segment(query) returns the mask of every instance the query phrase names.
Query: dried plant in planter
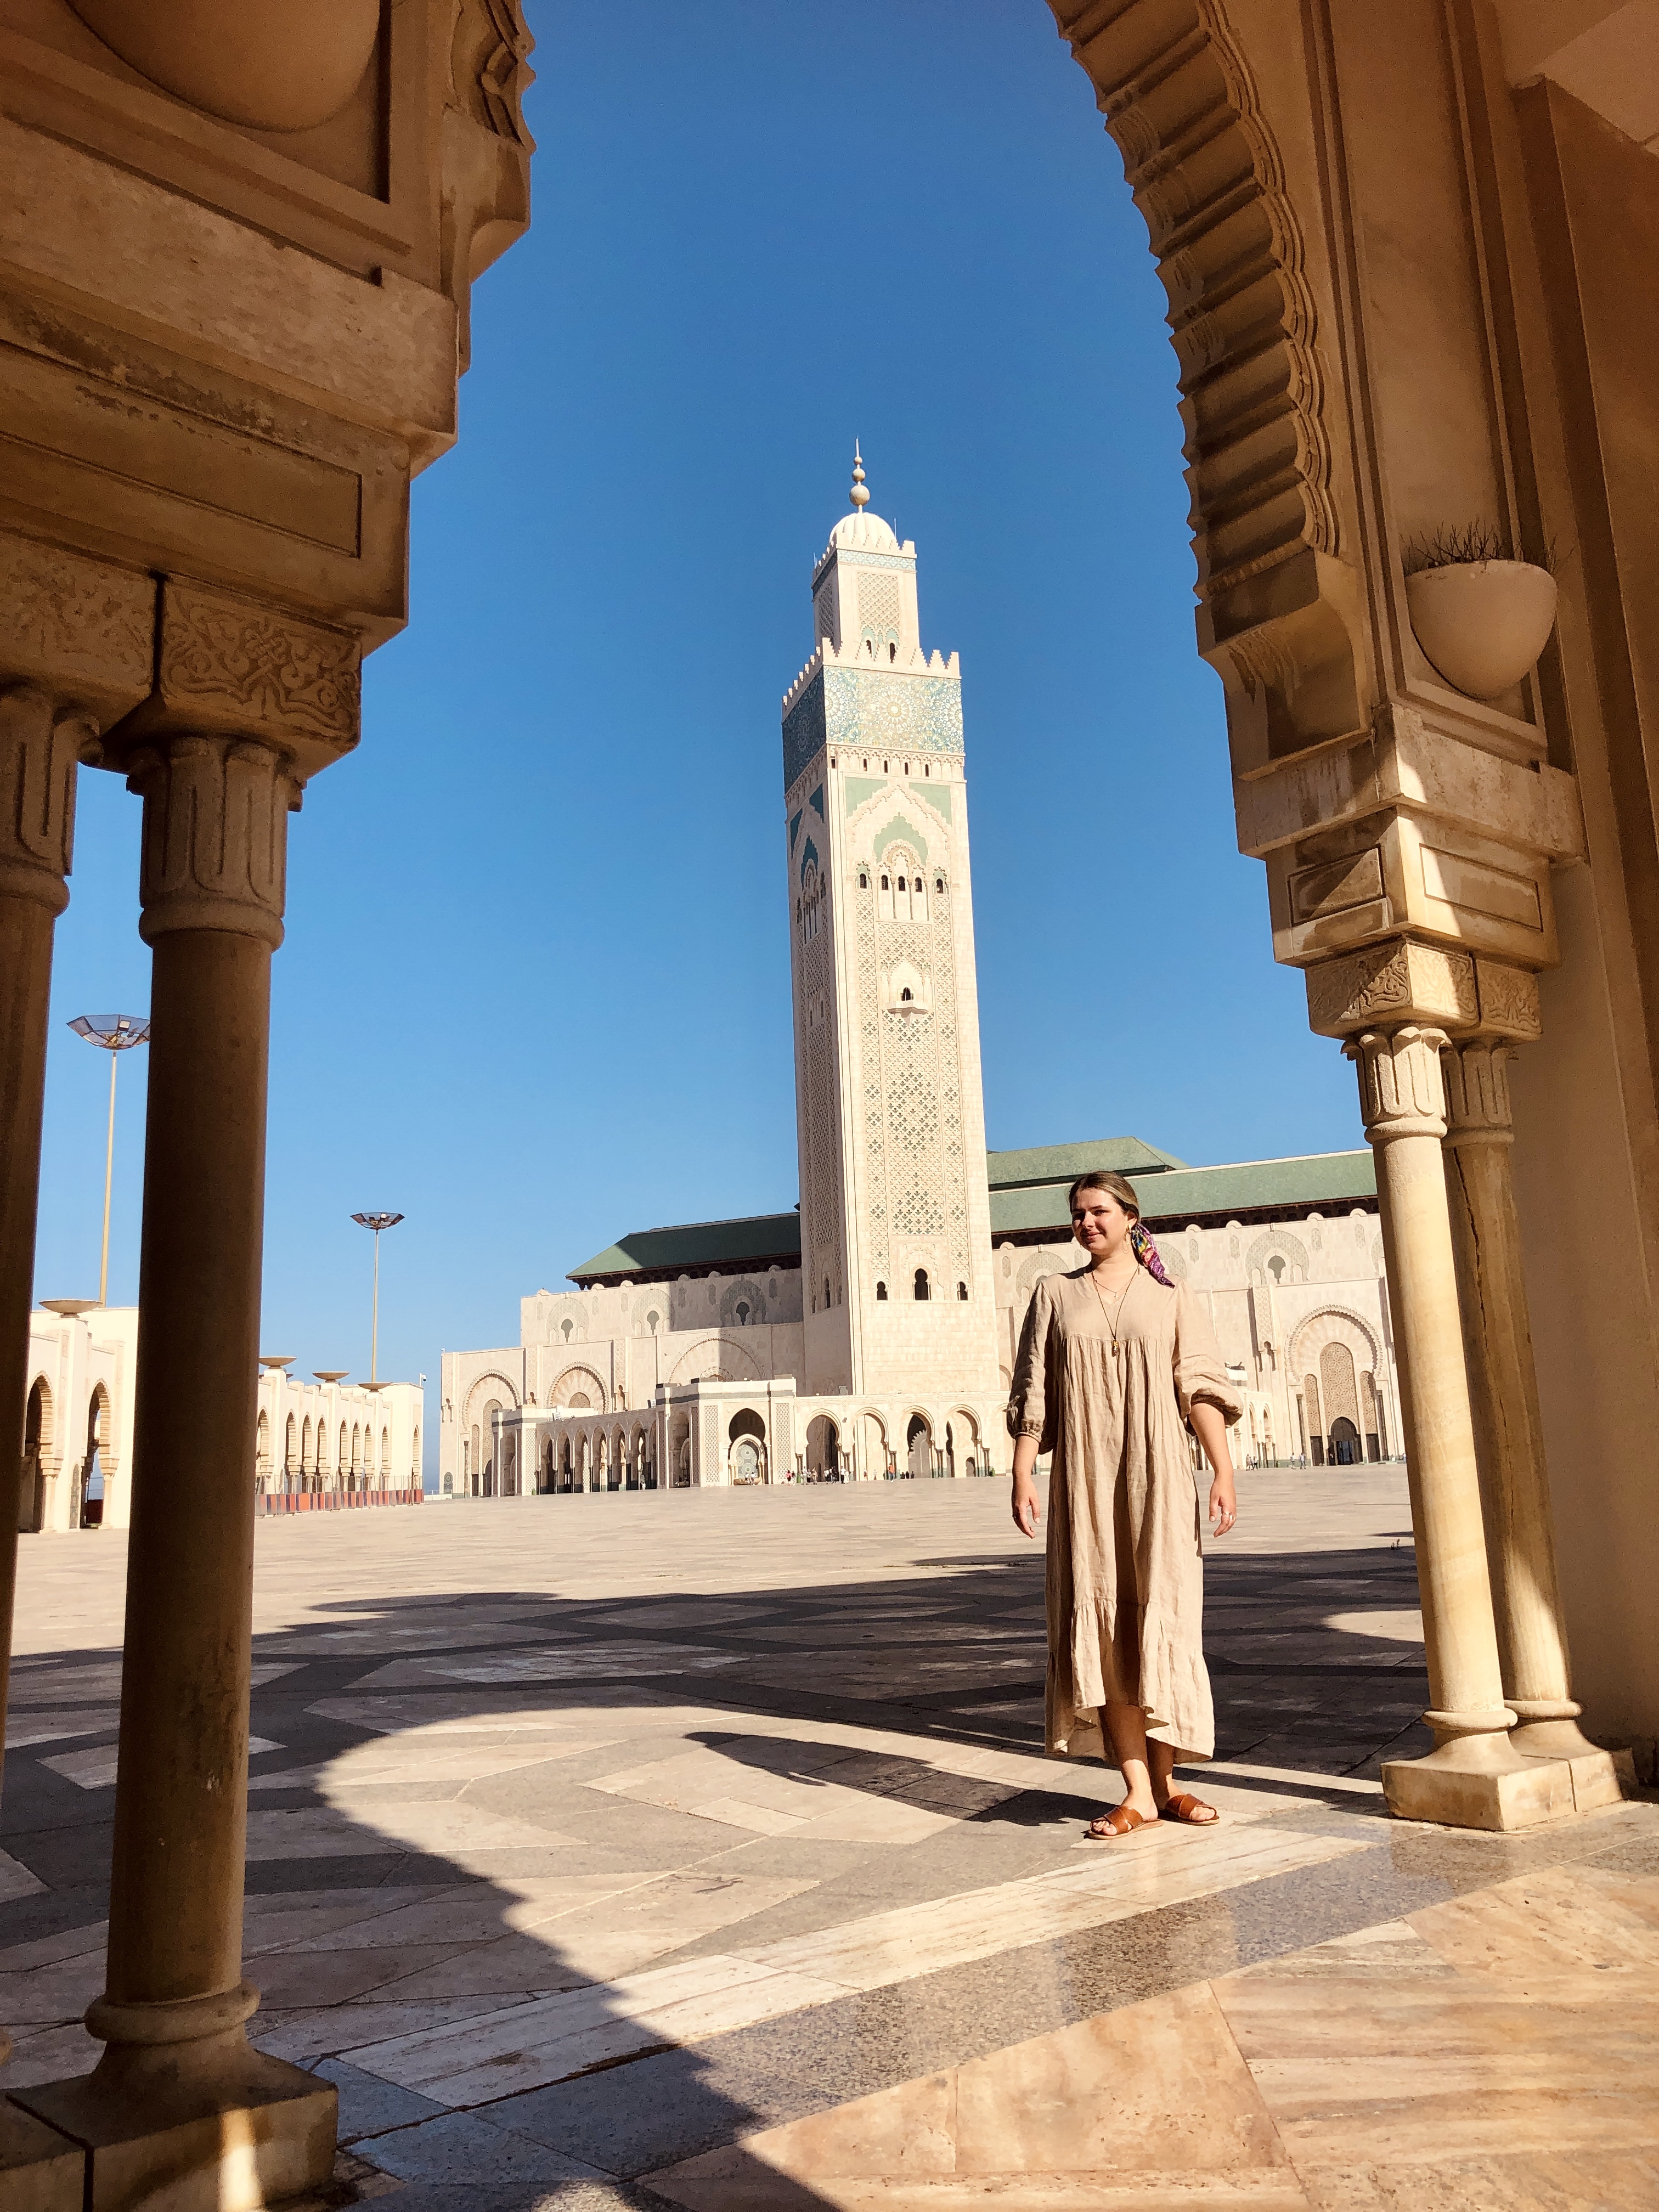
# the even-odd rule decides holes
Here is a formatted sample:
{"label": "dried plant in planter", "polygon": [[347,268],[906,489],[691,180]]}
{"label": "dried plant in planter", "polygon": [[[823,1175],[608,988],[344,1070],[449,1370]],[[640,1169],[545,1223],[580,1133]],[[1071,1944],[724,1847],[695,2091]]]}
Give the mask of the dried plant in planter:
{"label": "dried plant in planter", "polygon": [[1558,592],[1549,553],[1536,560],[1518,559],[1510,552],[1508,534],[1495,524],[1478,520],[1456,526],[1440,526],[1411,538],[1401,551],[1412,629],[1429,662],[1453,688],[1479,699],[1495,700],[1517,684],[1534,666],[1553,625]]}
{"label": "dried plant in planter", "polygon": [[1552,550],[1547,548],[1540,556],[1517,556],[1510,550],[1508,533],[1494,522],[1477,519],[1460,526],[1441,526],[1407,539],[1402,550],[1403,571],[1407,577],[1439,568],[1474,565],[1520,558],[1553,575],[1555,566]]}

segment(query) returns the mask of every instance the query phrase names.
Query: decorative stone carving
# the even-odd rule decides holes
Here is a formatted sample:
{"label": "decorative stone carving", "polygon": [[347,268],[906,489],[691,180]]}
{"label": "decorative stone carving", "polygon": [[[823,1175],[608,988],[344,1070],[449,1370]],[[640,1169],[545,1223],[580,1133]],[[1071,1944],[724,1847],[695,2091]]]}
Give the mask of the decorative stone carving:
{"label": "decorative stone carving", "polygon": [[154,708],[143,720],[265,738],[303,757],[308,770],[353,748],[359,734],[361,647],[357,637],[235,596],[168,578],[163,587],[161,638]]}
{"label": "decorative stone carving", "polygon": [[76,773],[80,750],[90,733],[89,725],[72,714],[64,714],[44,690],[25,686],[0,691],[0,896],[25,897],[56,916],[69,902],[64,878],[70,870]]}
{"label": "decorative stone carving", "polygon": [[1513,1142],[1512,1115],[1507,1080],[1507,1064],[1514,1050],[1508,1042],[1482,1041],[1446,1047],[1441,1059],[1448,1113],[1448,1144],[1455,1146],[1476,1142]]}
{"label": "decorative stone carving", "polygon": [[473,0],[473,5],[459,9],[456,36],[458,53],[465,41],[471,47],[471,75],[489,125],[501,137],[532,151],[534,147],[522,113],[522,97],[535,77],[527,63],[534,44],[517,0]]}
{"label": "decorative stone carving", "polygon": [[287,817],[299,804],[300,787],[289,760],[271,747],[206,734],[190,734],[172,738],[133,757],[128,782],[144,799],[141,869],[141,935],[152,945],[170,931],[205,929],[253,936],[276,948],[283,938]]}
{"label": "decorative stone carving", "polygon": [[[1118,146],[1170,297],[1170,322],[1179,364],[1194,495],[1193,525],[1203,596],[1227,590],[1306,548],[1330,554],[1339,550],[1328,441],[1321,411],[1326,380],[1315,349],[1316,302],[1304,273],[1302,224],[1286,193],[1284,164],[1262,112],[1254,77],[1217,0],[1196,0],[1180,7],[1054,3],[1060,29],[1096,85],[1107,129]],[[1182,158],[1201,146],[1201,163]]]}
{"label": "decorative stone carving", "polygon": [[1446,1105],[1440,1054],[1448,1042],[1443,1031],[1408,1024],[1391,1032],[1367,1031],[1345,1042],[1344,1052],[1356,1064],[1366,1138],[1374,1144],[1385,1144],[1398,1137],[1444,1137],[1446,1127]]}
{"label": "decorative stone carving", "polygon": [[1316,1034],[1344,1038],[1381,1019],[1431,1021],[1454,1028],[1474,1028],[1480,1015],[1474,961],[1470,957],[1396,938],[1307,969],[1306,974],[1310,1025]]}
{"label": "decorative stone carving", "polygon": [[137,704],[150,688],[156,586],[150,576],[9,534],[0,536],[0,678],[40,684],[64,702],[95,709],[102,722]]}
{"label": "decorative stone carving", "polygon": [[1480,1025],[1483,1030],[1522,1041],[1534,1039],[1541,1034],[1541,1015],[1536,976],[1528,971],[1481,959],[1476,963]]}

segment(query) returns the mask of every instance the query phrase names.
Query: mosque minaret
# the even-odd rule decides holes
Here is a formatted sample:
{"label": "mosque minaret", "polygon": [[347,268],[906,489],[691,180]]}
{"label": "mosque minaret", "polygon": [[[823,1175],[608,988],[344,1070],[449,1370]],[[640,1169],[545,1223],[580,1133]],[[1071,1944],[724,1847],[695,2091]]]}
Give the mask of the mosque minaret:
{"label": "mosque minaret", "polygon": [[923,649],[915,547],[873,513],[856,447],[849,506],[811,571],[813,652],[781,700],[784,811],[800,1199],[786,1212],[635,1230],[568,1273],[574,1288],[525,1296],[517,1346],[443,1353],[439,1432],[441,1492],[475,1496],[636,1491],[825,1479],[849,1481],[982,1476],[1008,1469],[1005,1408],[1018,1332],[1036,1282],[1078,1258],[1069,1237],[1068,1181],[1085,1168],[1111,1167],[1133,1176],[1170,1272],[1203,1293],[1248,1408],[1238,1460],[1376,1459],[1397,1449],[1398,1406],[1370,1151],[1194,1169],[1132,1136],[988,1154],[985,1139],[961,682],[957,656]]}
{"label": "mosque minaret", "polygon": [[838,522],[811,577],[816,649],[784,698],[782,723],[795,1040],[804,1296],[804,1387],[813,1393],[879,1396],[930,1389],[994,1401],[999,1382],[984,1140],[960,676],[957,657],[925,653],[919,629],[916,549],[869,510],[863,465],[855,459],[851,513]]}

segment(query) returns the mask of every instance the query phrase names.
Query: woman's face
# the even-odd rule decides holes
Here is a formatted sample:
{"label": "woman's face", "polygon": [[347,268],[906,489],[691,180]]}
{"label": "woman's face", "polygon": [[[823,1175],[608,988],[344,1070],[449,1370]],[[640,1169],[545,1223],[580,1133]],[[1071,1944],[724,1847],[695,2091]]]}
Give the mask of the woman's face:
{"label": "woman's face", "polygon": [[1107,1191],[1087,1188],[1079,1191],[1073,1207],[1073,1237],[1094,1261],[1110,1258],[1124,1249],[1133,1218],[1114,1195]]}

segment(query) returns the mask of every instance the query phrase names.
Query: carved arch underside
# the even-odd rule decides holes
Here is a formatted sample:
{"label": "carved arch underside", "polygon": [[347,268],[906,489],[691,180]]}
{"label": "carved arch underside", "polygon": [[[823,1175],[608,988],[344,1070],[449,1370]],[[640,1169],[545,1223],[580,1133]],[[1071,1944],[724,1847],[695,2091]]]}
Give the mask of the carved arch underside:
{"label": "carved arch underside", "polygon": [[1328,1305],[1309,1316],[1298,1324],[1291,1339],[1288,1365],[1292,1375],[1317,1370],[1322,1356],[1328,1345],[1344,1344],[1354,1356],[1357,1368],[1382,1371],[1382,1347],[1373,1326],[1352,1309]]}
{"label": "carved arch underside", "polygon": [[695,1381],[745,1381],[760,1379],[761,1369],[748,1351],[727,1337],[708,1337],[687,1351],[676,1364],[670,1378],[676,1385]]}
{"label": "carved arch underside", "polygon": [[1168,319],[1177,360],[1200,616],[1200,647],[1222,675],[1235,711],[1247,700],[1245,753],[1265,756],[1355,728],[1361,719],[1354,653],[1346,619],[1350,587],[1337,574],[1342,547],[1319,314],[1306,264],[1306,225],[1292,196],[1279,143],[1264,113],[1255,75],[1220,0],[1049,0],[1060,31],[1090,79],[1143,219],[1169,301]]}

